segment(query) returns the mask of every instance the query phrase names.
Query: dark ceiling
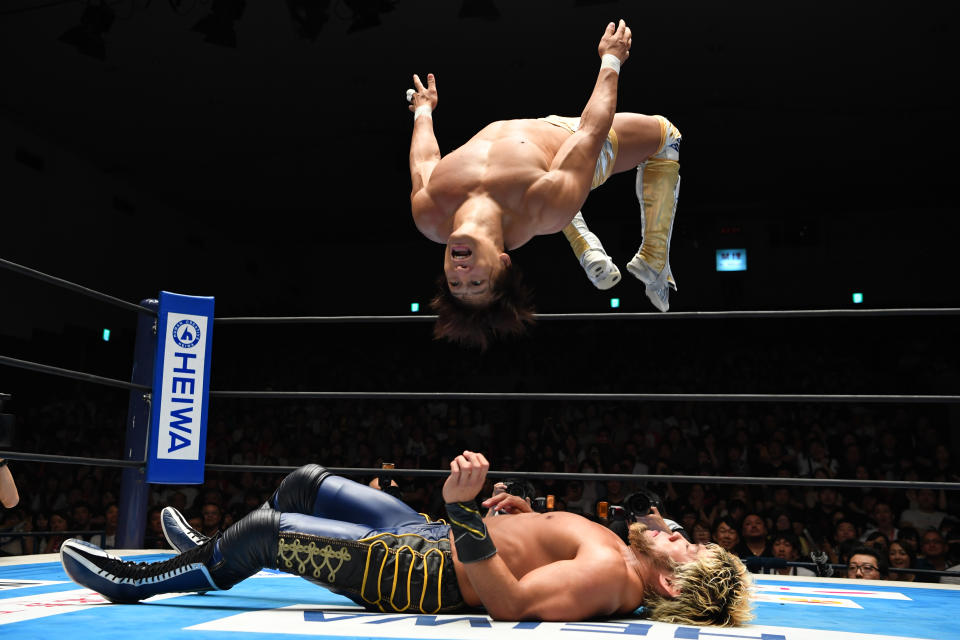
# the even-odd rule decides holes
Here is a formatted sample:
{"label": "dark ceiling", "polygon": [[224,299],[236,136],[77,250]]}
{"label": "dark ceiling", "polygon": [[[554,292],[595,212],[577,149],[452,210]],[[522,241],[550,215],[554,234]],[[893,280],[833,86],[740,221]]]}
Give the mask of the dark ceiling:
{"label": "dark ceiling", "polygon": [[[409,300],[426,301],[440,261],[440,249],[418,235],[409,217],[407,153],[412,122],[403,97],[412,73],[436,73],[441,103],[434,119],[442,150],[450,151],[490,120],[579,112],[592,88],[598,64],[596,46],[606,22],[623,16],[634,30],[634,51],[621,76],[620,110],[667,114],[684,132],[683,183],[674,249],[674,270],[682,281],[676,309],[829,307],[848,302],[849,287],[875,286],[871,304],[936,306],[960,303],[947,277],[957,224],[951,193],[954,181],[956,23],[948,18],[948,3],[918,2],[887,6],[828,2],[701,2],[448,1],[132,2],[93,3],[10,0],[0,8],[0,118],[35,142],[8,144],[2,153],[28,164],[44,158],[44,144],[69,152],[136,195],[107,201],[128,223],[97,230],[98,213],[49,212],[31,190],[10,185],[0,255],[132,300],[160,288],[217,295],[223,309],[267,313],[403,313]],[[562,239],[542,237],[516,253],[539,291],[540,307],[548,311],[603,309],[609,296],[590,289]],[[619,262],[627,259],[640,239],[631,180],[613,180],[589,199],[584,209]],[[719,282],[712,268],[713,250],[727,244],[749,246],[759,262],[740,282]],[[86,18],[102,20],[105,6],[115,18],[103,37],[104,59],[82,54],[61,36]],[[176,227],[197,256],[187,280],[182,265],[167,264],[149,236],[157,227]],[[194,28],[213,14],[234,27],[236,47],[215,44]],[[637,283],[626,282],[618,289],[627,310],[648,311]],[[52,215],[71,235],[52,250],[44,236]],[[130,198],[154,202],[170,214],[155,220]],[[112,255],[111,244],[143,247]],[[497,16],[472,15],[493,6]]]}

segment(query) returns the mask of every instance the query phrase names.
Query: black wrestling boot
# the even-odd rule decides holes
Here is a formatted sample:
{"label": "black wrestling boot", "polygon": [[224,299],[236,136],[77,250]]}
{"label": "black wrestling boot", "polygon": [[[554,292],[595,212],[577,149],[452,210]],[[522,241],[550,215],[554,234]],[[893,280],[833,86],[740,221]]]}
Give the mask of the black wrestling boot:
{"label": "black wrestling boot", "polygon": [[161,593],[220,590],[206,565],[213,556],[215,544],[211,541],[167,560],[150,563],[125,561],[104,551],[95,545],[78,539],[70,539],[62,544],[60,552],[62,565],[69,577],[79,584],[99,593],[112,602],[119,603],[135,603]]}
{"label": "black wrestling boot", "polygon": [[206,543],[210,538],[192,528],[182,514],[175,507],[165,507],[161,513],[161,524],[163,533],[168,544],[177,551],[183,553]]}

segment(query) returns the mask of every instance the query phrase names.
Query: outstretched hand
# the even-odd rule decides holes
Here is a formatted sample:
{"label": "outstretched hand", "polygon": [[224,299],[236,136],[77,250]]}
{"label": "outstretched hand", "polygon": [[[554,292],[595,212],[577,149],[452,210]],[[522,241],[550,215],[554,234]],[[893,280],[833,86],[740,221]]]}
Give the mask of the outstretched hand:
{"label": "outstretched hand", "polygon": [[626,61],[629,56],[630,49],[632,45],[632,32],[630,28],[626,26],[625,21],[621,19],[616,26],[613,22],[609,23],[601,40],[598,49],[599,55],[611,54],[616,56],[622,63]]}
{"label": "outstretched hand", "polygon": [[437,93],[435,76],[432,74],[427,74],[427,85],[425,88],[418,75],[414,73],[413,78],[415,89],[407,91],[407,99],[410,104],[408,108],[412,113],[417,107],[425,105],[429,106],[432,111],[436,109],[438,102],[438,93]]}
{"label": "outstretched hand", "polygon": [[637,517],[637,521],[646,525],[648,529],[666,532],[670,532],[670,529],[662,516],[656,507],[650,506],[650,512],[647,516]]}
{"label": "outstretched hand", "polygon": [[481,506],[490,510],[493,512],[509,514],[528,513],[534,512],[532,507],[525,498],[504,492],[496,494],[484,501]]}
{"label": "outstretched hand", "polygon": [[468,502],[474,499],[483,487],[486,479],[486,475],[489,468],[489,463],[483,454],[469,451],[464,451],[462,455],[457,456],[450,464],[451,472],[443,486],[442,493],[445,503]]}

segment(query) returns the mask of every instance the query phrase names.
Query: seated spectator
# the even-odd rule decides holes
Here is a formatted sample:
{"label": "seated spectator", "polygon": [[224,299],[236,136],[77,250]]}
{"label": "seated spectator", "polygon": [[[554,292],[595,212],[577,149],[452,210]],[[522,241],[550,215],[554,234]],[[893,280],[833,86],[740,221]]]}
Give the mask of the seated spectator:
{"label": "seated spectator", "polygon": [[[786,531],[778,531],[772,537],[772,556],[790,562],[796,562],[799,557],[800,542],[792,532]],[[816,576],[815,572],[805,567],[789,566],[771,572],[780,575],[811,576]]]}
{"label": "seated spectator", "polygon": [[878,531],[874,531],[869,534],[863,544],[874,548],[879,553],[882,555],[886,555],[888,553],[889,541],[885,535]]}
{"label": "seated spectator", "polygon": [[893,540],[898,538],[898,530],[895,525],[895,518],[890,504],[882,501],[878,501],[874,505],[871,511],[871,523],[861,537],[861,541],[865,541],[869,535],[875,531],[878,531],[884,534],[888,540]]}
{"label": "seated spectator", "polygon": [[[66,513],[62,511],[56,511],[50,516],[49,521],[50,532],[63,532],[68,530],[68,525],[69,521]],[[59,533],[53,533],[46,542],[45,548],[39,551],[41,553],[58,553],[60,549],[60,545],[67,540],[70,536]]]}
{"label": "seated spectator", "polygon": [[[79,531],[91,531],[91,520],[92,516],[90,506],[84,502],[78,502],[71,507],[71,522],[70,526],[72,530]],[[75,536],[88,541],[90,536],[75,534]]]}
{"label": "seated spectator", "polygon": [[169,547],[162,530],[161,515],[162,509],[159,507],[153,507],[148,511],[147,520],[147,525],[144,537],[144,548],[149,549],[165,549]]}
{"label": "seated spectator", "polygon": [[689,531],[691,532],[692,541],[696,544],[704,544],[713,542],[713,540],[709,526],[701,520],[698,520]]}
{"label": "seated spectator", "polygon": [[[910,547],[899,540],[892,541],[888,548],[888,561],[890,569],[906,569],[915,568],[916,557],[914,552]],[[907,581],[915,581],[917,576],[915,574],[906,572],[896,572],[890,571],[890,580]]]}
{"label": "seated spectator", "polygon": [[116,548],[116,534],[118,526],[119,510],[117,504],[110,504],[106,509],[104,513],[104,533],[92,535],[89,541],[104,549],[112,549]]}
{"label": "seated spectator", "polygon": [[772,557],[773,553],[767,538],[767,528],[763,517],[755,513],[750,513],[744,519],[741,526],[741,539],[739,544],[734,548],[734,552],[742,559],[746,560],[752,557]]}
{"label": "seated spectator", "polygon": [[214,537],[223,530],[223,512],[219,504],[212,502],[207,502],[202,505],[201,512],[203,520],[200,531],[207,537]]}
{"label": "seated spectator", "polygon": [[887,571],[885,558],[877,553],[872,547],[861,546],[854,549],[847,567],[847,578],[852,579],[885,580]]}
{"label": "seated spectator", "polygon": [[897,540],[911,548],[915,558],[919,551],[919,541],[920,535],[918,530],[913,527],[899,527]]}
{"label": "seated spectator", "polygon": [[[925,531],[929,529],[939,529],[940,525],[947,514],[937,509],[938,495],[931,489],[922,489],[917,492],[916,499],[917,507],[903,511],[899,523],[901,527],[911,526],[920,531]],[[945,503],[945,497],[940,495],[940,503]]]}
{"label": "seated spectator", "polygon": [[[938,530],[932,529],[922,533],[920,549],[922,554],[923,563],[918,563],[918,568],[928,568],[943,571],[953,564],[948,559],[946,542]],[[940,582],[935,576],[928,580],[934,582]]]}
{"label": "seated spectator", "polygon": [[740,540],[737,523],[731,517],[725,516],[717,520],[713,530],[713,540],[720,546],[731,553],[735,553],[734,549],[739,544]]}

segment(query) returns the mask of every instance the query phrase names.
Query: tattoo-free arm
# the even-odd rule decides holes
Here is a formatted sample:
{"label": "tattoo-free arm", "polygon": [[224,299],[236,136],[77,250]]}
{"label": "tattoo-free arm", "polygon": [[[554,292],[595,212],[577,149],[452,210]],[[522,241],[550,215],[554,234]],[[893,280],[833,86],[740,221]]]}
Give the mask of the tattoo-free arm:
{"label": "tattoo-free arm", "polygon": [[0,468],[0,502],[6,508],[12,508],[18,504],[19,500],[19,496],[17,488],[10,470],[9,466],[5,465]]}
{"label": "tattoo-free arm", "polygon": [[[428,183],[433,170],[441,158],[439,146],[434,133],[432,115],[422,115],[414,120],[409,160],[412,183],[411,199],[415,206],[417,196]],[[415,112],[418,107],[429,106],[432,110],[436,108],[438,101],[435,78],[432,73],[427,75],[428,82],[426,89],[417,75],[412,76],[416,90],[411,97],[410,111]]]}

